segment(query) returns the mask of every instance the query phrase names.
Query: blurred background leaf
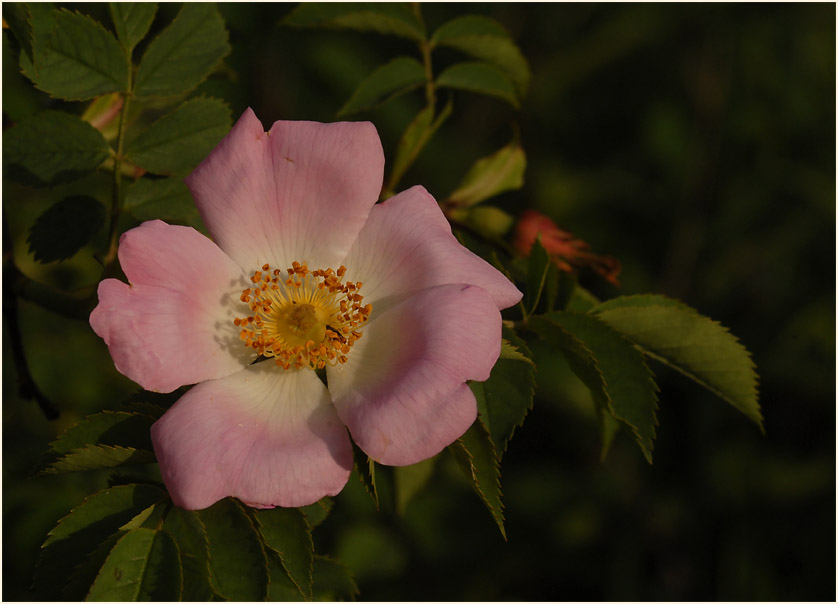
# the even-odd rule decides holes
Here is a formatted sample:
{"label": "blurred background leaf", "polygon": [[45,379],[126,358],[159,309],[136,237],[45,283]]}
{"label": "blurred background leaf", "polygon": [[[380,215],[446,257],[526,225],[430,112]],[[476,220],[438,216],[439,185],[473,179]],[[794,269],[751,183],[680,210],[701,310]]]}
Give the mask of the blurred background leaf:
{"label": "blurred background leaf", "polygon": [[[421,183],[440,200],[456,188],[471,165],[517,138],[528,157],[525,188],[500,194],[491,203],[516,217],[526,208],[535,208],[623,265],[620,290],[588,271],[580,274],[579,283],[602,299],[648,292],[673,296],[728,327],[752,353],[759,372],[765,436],[739,412],[673,370],[655,365],[660,400],[654,466],[647,465],[626,429],[617,433],[605,463],[590,395],[559,354],[537,340],[527,339],[538,366],[534,406],[504,452],[502,472],[506,542],[451,455],[440,456],[434,478],[406,504],[403,516],[378,510],[355,476],[313,534],[316,553],[337,557],[348,567],[316,557],[313,577],[331,577],[332,597],[351,597],[355,580],[365,600],[528,600],[835,600],[835,7],[831,4],[437,4],[422,6],[428,32],[470,12],[501,22],[529,62],[532,76],[520,111],[492,97],[454,92],[454,110],[400,182],[399,190]],[[21,300],[20,315],[33,377],[62,410],[58,422],[48,422],[32,402],[20,400],[4,328],[3,420],[4,597],[11,600],[34,599],[29,580],[46,533],[88,494],[108,485],[106,471],[31,477],[41,454],[64,428],[127,397],[136,387],[115,371],[104,345],[84,322],[70,322]],[[364,78],[395,56],[415,56],[416,25],[406,37],[369,35],[355,31],[278,27],[293,6],[234,3],[217,5],[231,33],[224,69],[210,74],[197,90],[228,102],[235,117],[250,105],[267,127],[276,119],[331,120]],[[89,245],[64,263],[38,264],[27,250],[26,236],[39,215],[66,196],[83,194],[107,200],[112,182],[98,173],[47,191],[14,182],[4,175],[4,208],[17,264],[30,277],[68,290],[97,284],[101,272]],[[19,72],[16,38],[3,29],[4,129],[39,110],[68,110],[69,105],[32,88]],[[352,117],[374,121],[392,163],[400,135],[425,105],[421,93],[409,93]],[[162,2],[148,35],[134,51],[141,58],[180,7]],[[459,49],[439,47],[437,74],[464,59]],[[107,5],[85,4],[82,9],[110,27]]]}

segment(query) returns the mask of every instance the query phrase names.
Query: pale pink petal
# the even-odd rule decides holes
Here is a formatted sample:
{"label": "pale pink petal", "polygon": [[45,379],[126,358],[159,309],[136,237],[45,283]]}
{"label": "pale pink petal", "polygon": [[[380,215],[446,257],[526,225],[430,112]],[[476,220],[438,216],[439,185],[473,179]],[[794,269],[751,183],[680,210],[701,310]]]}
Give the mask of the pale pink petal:
{"label": "pale pink petal", "polygon": [[253,111],[248,109],[225,138],[186,180],[209,232],[220,247],[247,271],[255,270],[266,262],[284,271],[293,261],[306,262],[310,268],[334,268],[346,255],[377,199],[382,185],[384,160],[380,141],[372,123],[353,123],[275,122],[267,135]]}
{"label": "pale pink petal", "polygon": [[461,436],[477,416],[475,397],[464,383],[468,380],[486,381],[500,353],[501,341],[501,316],[491,296],[483,289],[468,285],[444,285],[421,291],[371,320],[350,353],[346,364],[327,369],[329,388],[340,418],[348,427],[356,443],[373,459],[387,465],[408,465],[432,456]]}
{"label": "pale pink petal", "polygon": [[102,281],[98,288],[99,303],[90,315],[90,323],[95,332],[103,338],[118,370],[148,390],[169,392],[180,386],[227,375],[241,370],[254,358],[240,341],[232,319],[247,313],[248,307],[238,299],[246,283],[241,269],[211,241],[190,227],[168,225],[161,221],[150,221],[123,234],[119,250],[120,263],[131,285],[112,278]]}
{"label": "pale pink petal", "polygon": [[346,278],[363,282],[364,303],[371,302],[375,313],[400,300],[407,294],[429,287],[445,284],[464,283],[476,285],[489,292],[499,309],[506,308],[520,301],[522,294],[503,274],[460,244],[453,235],[449,224],[433,197],[422,186],[415,186],[374,207],[367,222],[344,263],[348,269]]}
{"label": "pale pink petal", "polygon": [[187,509],[202,509],[227,496],[233,496],[253,507],[294,507],[310,504],[325,496],[337,494],[345,485],[353,465],[352,450],[348,435],[330,402],[327,390],[314,371],[308,369],[284,371],[268,360],[228,377],[202,383],[192,388],[152,426],[151,435],[164,480],[175,504]]}

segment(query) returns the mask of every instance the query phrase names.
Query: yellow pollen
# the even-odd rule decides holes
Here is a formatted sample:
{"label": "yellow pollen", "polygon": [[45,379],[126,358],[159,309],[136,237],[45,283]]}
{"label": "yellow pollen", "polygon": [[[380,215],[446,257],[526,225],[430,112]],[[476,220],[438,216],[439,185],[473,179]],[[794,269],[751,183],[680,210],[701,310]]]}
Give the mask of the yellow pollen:
{"label": "yellow pollen", "polygon": [[253,314],[233,321],[245,346],[251,348],[261,356],[272,357],[277,365],[286,369],[307,367],[317,369],[346,362],[351,348],[363,333],[359,330],[369,318],[373,307],[369,304],[362,305],[361,282],[342,281],[347,268],[309,270],[306,264],[295,261],[286,271],[287,277],[283,279],[281,270],[273,269],[266,263],[249,278],[255,286],[242,290],[241,301],[248,304]]}

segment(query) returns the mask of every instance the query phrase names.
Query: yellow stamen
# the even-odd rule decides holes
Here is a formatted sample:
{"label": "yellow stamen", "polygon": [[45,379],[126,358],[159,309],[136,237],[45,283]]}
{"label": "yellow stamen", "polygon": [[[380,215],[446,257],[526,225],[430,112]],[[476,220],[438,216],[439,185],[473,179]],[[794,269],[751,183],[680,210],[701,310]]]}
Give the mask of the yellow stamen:
{"label": "yellow stamen", "polygon": [[277,365],[285,369],[306,367],[316,369],[345,362],[352,346],[362,335],[360,329],[369,318],[373,307],[369,304],[362,305],[363,296],[359,293],[361,282],[342,281],[347,268],[309,270],[306,264],[294,261],[287,271],[287,278],[282,280],[280,269],[271,270],[270,264],[264,264],[250,279],[255,286],[242,291],[241,301],[247,303],[254,315],[233,320],[236,327],[241,327],[240,338],[246,346],[253,349],[261,356],[273,357]]}

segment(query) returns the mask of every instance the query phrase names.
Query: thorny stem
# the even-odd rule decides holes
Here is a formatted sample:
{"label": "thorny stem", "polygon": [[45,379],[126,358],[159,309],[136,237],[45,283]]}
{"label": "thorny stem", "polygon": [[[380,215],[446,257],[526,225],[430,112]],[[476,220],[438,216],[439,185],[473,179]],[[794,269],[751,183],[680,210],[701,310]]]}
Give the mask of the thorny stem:
{"label": "thorny stem", "polygon": [[14,264],[13,251],[13,246],[5,216],[3,216],[3,264],[2,279],[3,283],[2,306],[2,311],[8,332],[12,356],[15,363],[18,381],[18,390],[20,398],[36,401],[46,418],[52,420],[57,418],[59,414],[55,405],[40,391],[31,374],[26,359],[20,327],[18,309],[18,302],[12,284],[20,272]]}

